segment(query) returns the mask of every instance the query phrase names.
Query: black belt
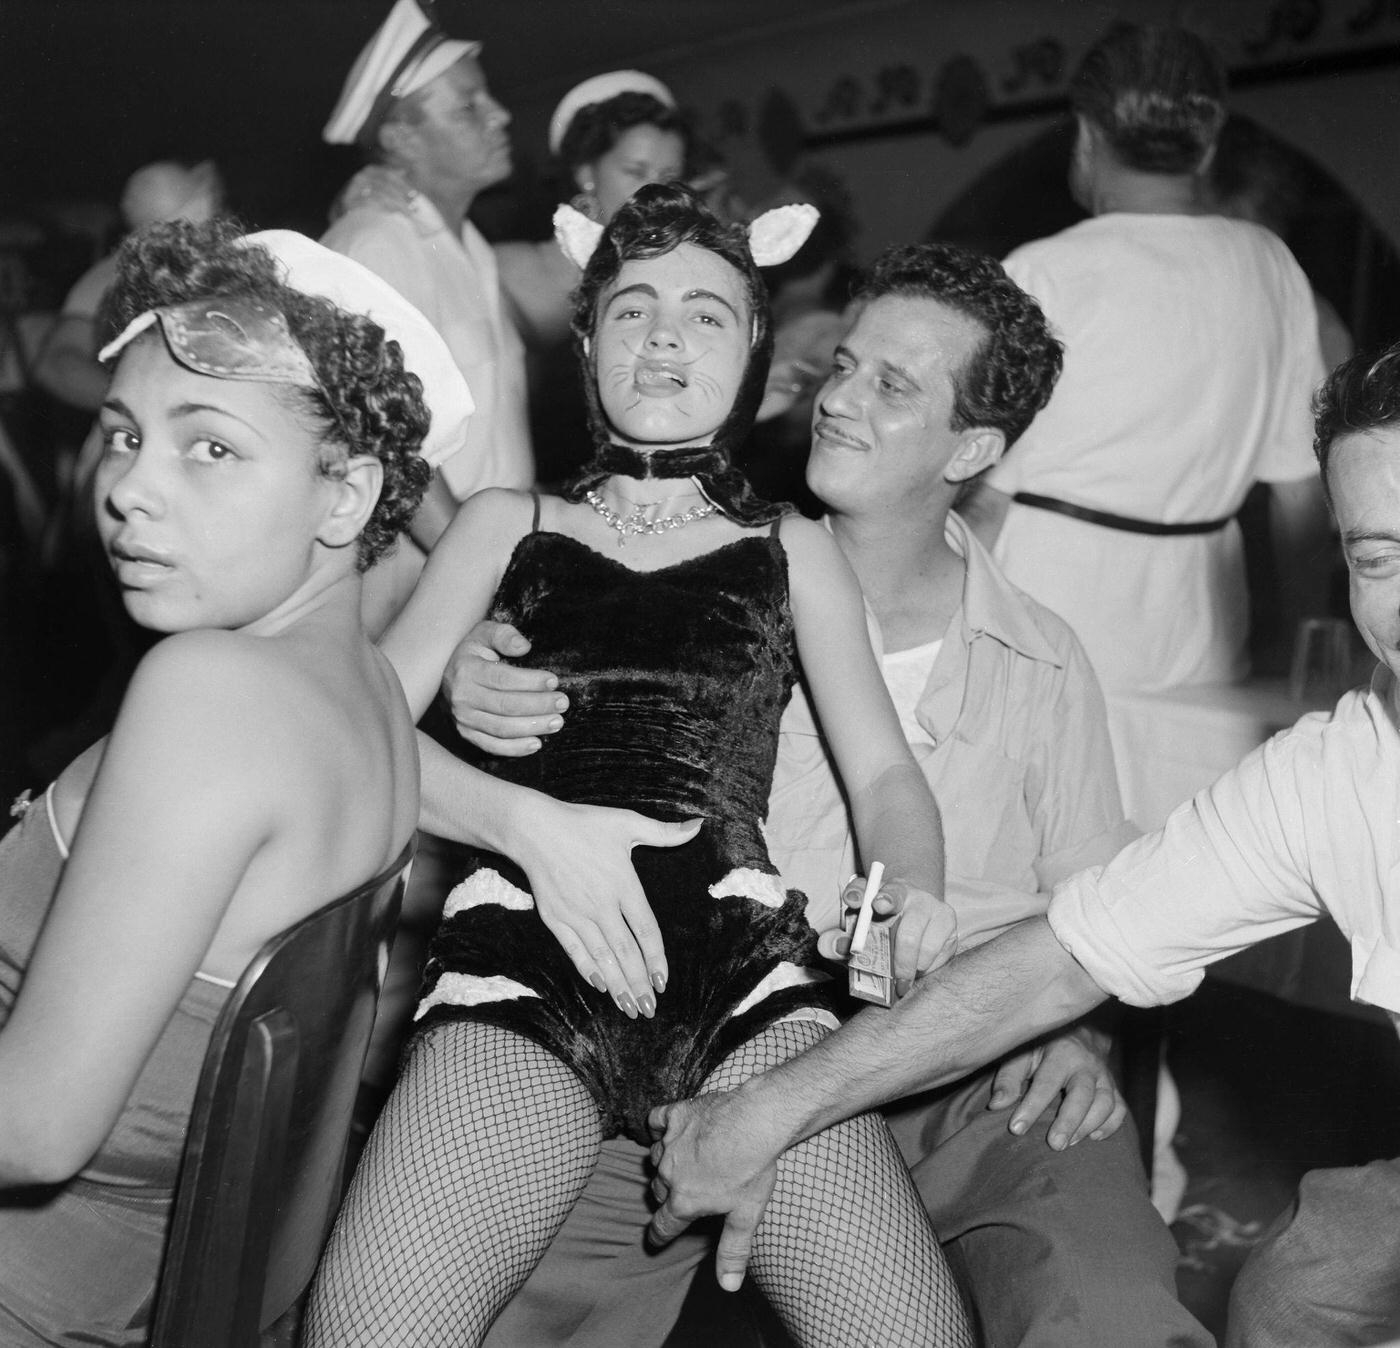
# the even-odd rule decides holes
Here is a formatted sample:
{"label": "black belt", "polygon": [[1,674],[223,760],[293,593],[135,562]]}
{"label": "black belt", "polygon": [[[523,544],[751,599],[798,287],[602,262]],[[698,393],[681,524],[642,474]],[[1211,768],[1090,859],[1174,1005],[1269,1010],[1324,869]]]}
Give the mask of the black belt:
{"label": "black belt", "polygon": [[1186,535],[1199,535],[1217,532],[1233,520],[1233,515],[1201,522],[1164,523],[1123,516],[1077,505],[1054,498],[1027,492],[1017,492],[1012,499],[1017,503],[1067,516],[1107,528],[1139,534],[1159,536]]}

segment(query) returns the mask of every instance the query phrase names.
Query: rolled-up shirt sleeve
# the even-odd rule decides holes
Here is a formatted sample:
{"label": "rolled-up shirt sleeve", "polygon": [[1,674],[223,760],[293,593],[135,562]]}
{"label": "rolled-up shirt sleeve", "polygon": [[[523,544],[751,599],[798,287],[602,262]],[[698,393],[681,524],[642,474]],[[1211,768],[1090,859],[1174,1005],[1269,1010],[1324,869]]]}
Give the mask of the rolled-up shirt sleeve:
{"label": "rolled-up shirt sleeve", "polygon": [[1137,840],[1106,865],[1075,875],[1056,888],[1047,913],[1055,935],[1103,990],[1132,1005],[1145,1006],[1180,1000],[1198,987],[1207,965],[1262,940],[1313,921],[1324,911],[1310,860],[1311,830],[1319,822],[1309,811],[1309,795],[1321,791],[1312,735],[1295,727],[1260,747],[1209,788],[1178,808],[1160,831]]}

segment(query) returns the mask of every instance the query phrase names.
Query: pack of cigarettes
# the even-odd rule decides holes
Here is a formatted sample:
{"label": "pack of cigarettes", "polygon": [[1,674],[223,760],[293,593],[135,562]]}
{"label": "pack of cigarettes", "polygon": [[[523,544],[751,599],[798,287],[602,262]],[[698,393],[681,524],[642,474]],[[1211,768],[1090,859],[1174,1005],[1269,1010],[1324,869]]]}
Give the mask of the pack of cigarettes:
{"label": "pack of cigarettes", "polygon": [[889,924],[881,923],[870,927],[863,949],[848,958],[848,989],[851,996],[885,1007],[892,1006],[894,998],[893,951],[893,932]]}
{"label": "pack of cigarettes", "polygon": [[886,1007],[892,1006],[894,998],[893,954],[894,922],[873,923],[873,904],[883,881],[884,865],[879,861],[872,863],[859,910],[854,916],[848,960],[848,991],[853,997]]}

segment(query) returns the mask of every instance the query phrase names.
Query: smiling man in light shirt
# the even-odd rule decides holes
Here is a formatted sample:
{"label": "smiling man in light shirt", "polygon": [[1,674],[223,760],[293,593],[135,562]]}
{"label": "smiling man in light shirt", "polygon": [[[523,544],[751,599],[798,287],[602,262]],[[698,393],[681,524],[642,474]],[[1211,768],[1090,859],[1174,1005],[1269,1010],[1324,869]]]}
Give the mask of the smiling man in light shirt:
{"label": "smiling man in light shirt", "polygon": [[[750,1236],[763,1211],[775,1159],[794,1141],[875,1104],[954,1080],[1027,1039],[1074,1019],[1110,995],[1140,1006],[1184,998],[1199,984],[1207,963],[1330,913],[1352,946],[1352,997],[1387,1010],[1400,1028],[1400,541],[1400,347],[1399,343],[1381,354],[1356,356],[1333,372],[1317,400],[1316,451],[1348,564],[1353,619],[1380,664],[1370,685],[1347,693],[1330,714],[1312,714],[1278,735],[1173,814],[1162,830],[1131,844],[1112,861],[1059,884],[1045,916],[1024,923],[924,979],[892,1011],[868,1010],[819,1047],[730,1093],[655,1110],[663,1203],[653,1230],[666,1240],[702,1213],[728,1214],[720,1255],[722,1276],[732,1282],[742,1273]],[[1400,1332],[1400,1158],[1305,1175],[1297,1199],[1252,1254],[1234,1287],[1228,1348],[1377,1343]]]}

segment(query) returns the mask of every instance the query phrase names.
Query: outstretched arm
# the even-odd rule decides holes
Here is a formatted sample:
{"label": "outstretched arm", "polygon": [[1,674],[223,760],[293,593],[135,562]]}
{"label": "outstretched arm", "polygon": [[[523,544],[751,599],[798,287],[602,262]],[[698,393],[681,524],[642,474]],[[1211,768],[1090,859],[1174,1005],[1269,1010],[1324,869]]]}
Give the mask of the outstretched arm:
{"label": "outstretched arm", "polygon": [[902,914],[893,970],[901,989],[951,955],[956,945],[956,924],[952,909],[944,902],[944,864],[941,819],[931,791],[911,753],[870,646],[859,585],[839,547],[824,528],[805,519],[784,520],[781,536],[788,554],[793,615],[804,674],[849,802],[862,864],[884,863],[887,878],[876,904],[877,915]]}
{"label": "outstretched arm", "polygon": [[870,1008],[810,1050],[746,1083],[735,1092],[705,1096],[653,1109],[649,1123],[661,1140],[652,1149],[658,1172],[656,1195],[663,1203],[650,1225],[652,1238],[665,1244],[703,1214],[725,1215],[718,1265],[721,1284],[738,1286],[771,1185],[777,1158],[792,1145],[842,1120],[894,1100],[953,1081],[1023,1043],[1078,1017],[1106,996],[1059,943],[1044,918],[1036,918],[954,960],[937,973],[923,978],[891,1009]]}

